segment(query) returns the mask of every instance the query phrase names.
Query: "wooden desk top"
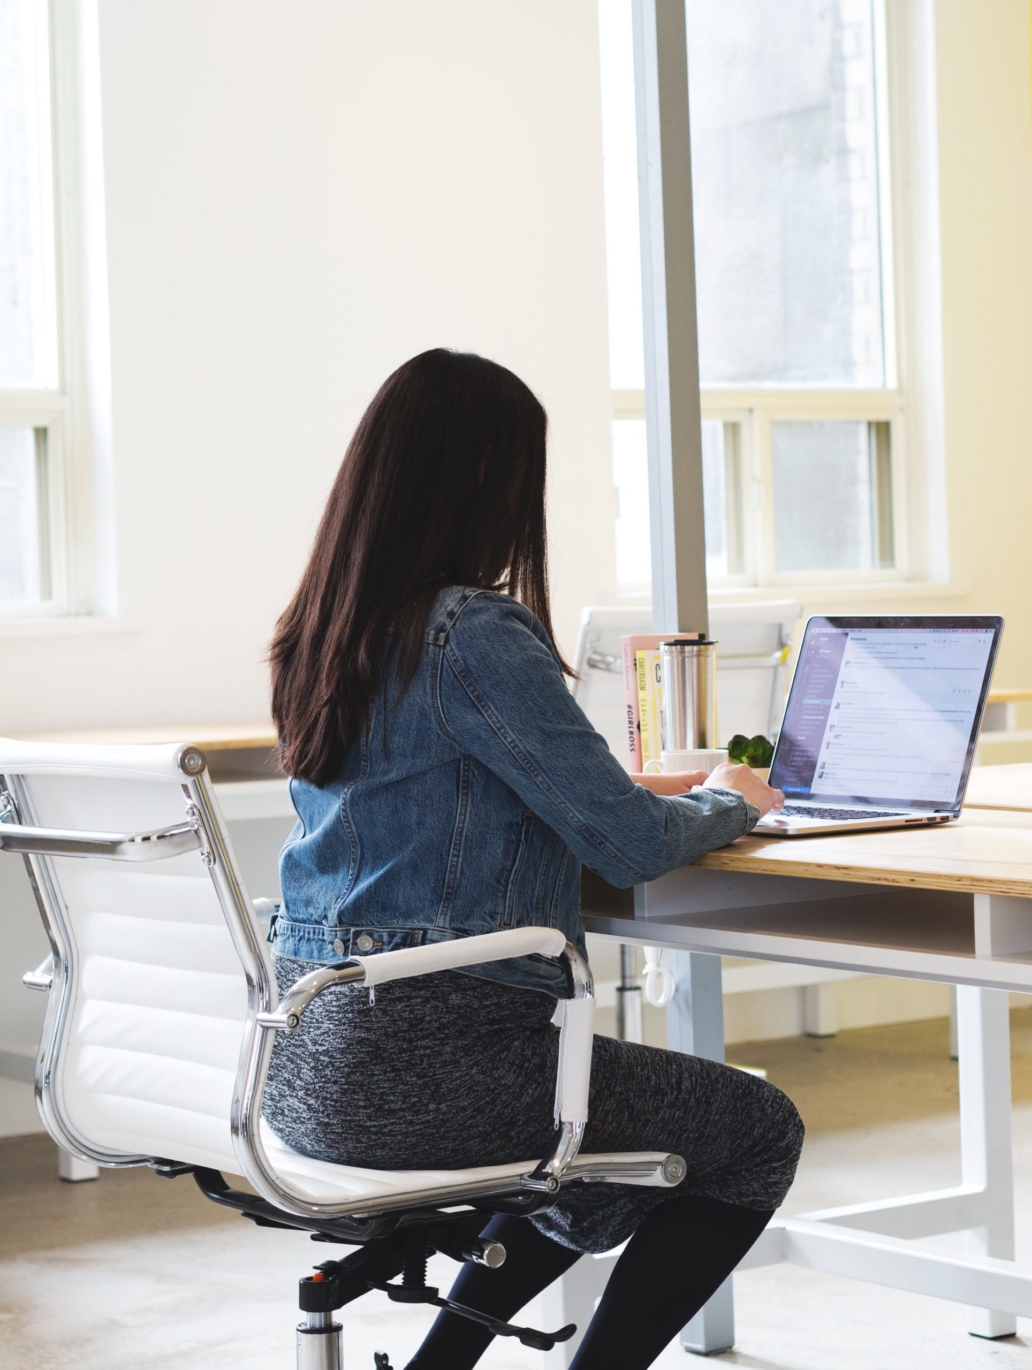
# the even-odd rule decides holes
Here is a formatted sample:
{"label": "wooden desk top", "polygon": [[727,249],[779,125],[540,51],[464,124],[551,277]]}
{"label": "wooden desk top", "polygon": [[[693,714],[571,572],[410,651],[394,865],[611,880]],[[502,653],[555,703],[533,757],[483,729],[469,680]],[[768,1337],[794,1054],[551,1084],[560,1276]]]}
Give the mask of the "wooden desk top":
{"label": "wooden desk top", "polygon": [[1032,899],[1032,813],[997,811],[973,808],[965,811],[957,822],[937,827],[902,829],[796,839],[749,836],[702,858],[696,865],[705,869],[927,889],[1004,894]]}
{"label": "wooden desk top", "polygon": [[1006,765],[975,767],[972,772],[965,800],[965,808],[989,809],[1032,812],[1032,764],[1023,763]]}
{"label": "wooden desk top", "polygon": [[264,748],[271,749],[277,745],[277,736],[271,720],[241,723],[164,725],[23,734],[21,740],[103,745],[139,745],[184,742],[194,743],[206,751],[227,751]]}
{"label": "wooden desk top", "polygon": [[998,703],[1021,702],[1032,700],[1032,689],[1008,687],[995,687],[990,689],[986,701],[991,704]]}

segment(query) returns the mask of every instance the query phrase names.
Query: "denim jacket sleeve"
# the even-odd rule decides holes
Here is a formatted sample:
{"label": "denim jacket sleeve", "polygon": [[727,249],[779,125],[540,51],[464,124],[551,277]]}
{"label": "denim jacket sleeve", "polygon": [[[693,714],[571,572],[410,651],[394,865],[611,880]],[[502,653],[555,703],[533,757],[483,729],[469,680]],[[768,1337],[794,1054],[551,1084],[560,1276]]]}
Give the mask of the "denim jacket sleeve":
{"label": "denim jacket sleeve", "polygon": [[661,797],[632,782],[570,694],[555,655],[540,624],[527,609],[505,595],[479,593],[464,604],[444,639],[436,702],[440,725],[456,744],[482,762],[519,795],[524,804],[559,834],[579,860],[611,883],[623,887],[657,877],[737,838],[752,827],[760,815],[737,791],[707,790],[680,797]]}

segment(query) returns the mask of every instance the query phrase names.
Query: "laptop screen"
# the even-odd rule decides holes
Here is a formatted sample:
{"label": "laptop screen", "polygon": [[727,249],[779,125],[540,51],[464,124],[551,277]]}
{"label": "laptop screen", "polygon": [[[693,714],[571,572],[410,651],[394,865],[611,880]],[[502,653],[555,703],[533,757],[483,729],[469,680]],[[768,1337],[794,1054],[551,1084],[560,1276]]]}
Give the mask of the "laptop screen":
{"label": "laptop screen", "polygon": [[770,783],[791,798],[846,804],[859,802],[903,808],[959,810],[965,791],[1003,621],[997,617],[815,618],[808,620],[771,770]]}

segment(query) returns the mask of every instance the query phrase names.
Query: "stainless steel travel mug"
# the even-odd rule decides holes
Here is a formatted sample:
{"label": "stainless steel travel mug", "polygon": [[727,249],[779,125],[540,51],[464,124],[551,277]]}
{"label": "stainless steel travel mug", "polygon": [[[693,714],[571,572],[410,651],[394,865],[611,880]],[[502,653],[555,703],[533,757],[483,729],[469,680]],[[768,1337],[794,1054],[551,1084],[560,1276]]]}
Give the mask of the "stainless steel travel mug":
{"label": "stainless steel travel mug", "polygon": [[663,700],[663,750],[668,751],[715,748],[718,744],[716,738],[716,641],[681,641],[660,642]]}

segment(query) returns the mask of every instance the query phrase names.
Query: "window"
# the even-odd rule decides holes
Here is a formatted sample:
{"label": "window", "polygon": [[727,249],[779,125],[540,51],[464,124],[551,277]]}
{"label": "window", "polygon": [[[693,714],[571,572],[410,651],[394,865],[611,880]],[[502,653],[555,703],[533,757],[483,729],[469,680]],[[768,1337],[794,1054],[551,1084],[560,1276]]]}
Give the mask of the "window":
{"label": "window", "polygon": [[[75,530],[80,546],[89,543],[82,493],[75,507],[72,494],[89,487],[90,423],[85,399],[96,381],[80,339],[97,318],[86,309],[86,208],[90,186],[83,164],[91,121],[79,98],[84,69],[78,6],[54,6],[61,31],[52,31],[48,0],[0,0],[0,425],[0,617],[34,617],[82,611],[95,606],[97,586],[70,554]],[[73,117],[62,130],[60,117],[62,103]],[[103,281],[102,266],[93,264],[94,285]],[[62,215],[54,213],[60,182]],[[83,218],[70,223],[71,208]],[[75,319],[80,335],[67,326]],[[78,393],[68,383],[74,375]]]}
{"label": "window", "polygon": [[[714,586],[902,579],[906,573],[903,469],[904,399],[897,382],[884,16],[880,0],[687,0],[687,16],[708,577]],[[630,0],[600,0],[614,468],[620,501],[617,535],[618,578],[624,591],[646,591],[649,579],[641,308],[631,14]]]}
{"label": "window", "polygon": [[6,209],[0,220],[0,385],[3,391],[0,433],[0,609],[49,604],[54,598],[52,547],[53,500],[49,482],[58,381],[49,41],[46,8],[34,0],[0,0],[0,198]]}

